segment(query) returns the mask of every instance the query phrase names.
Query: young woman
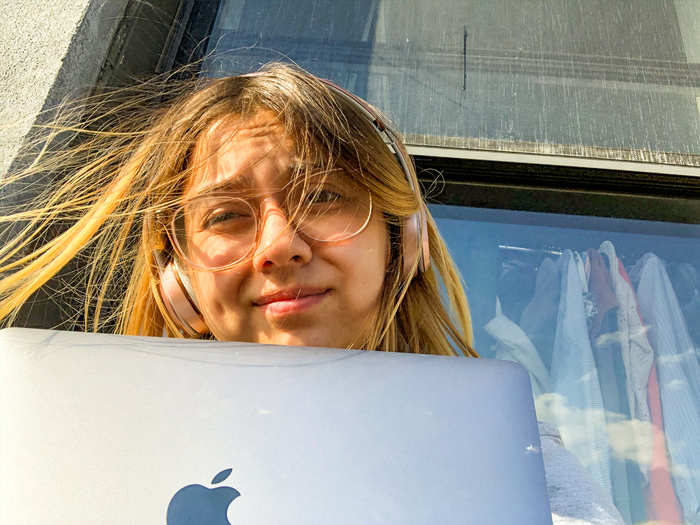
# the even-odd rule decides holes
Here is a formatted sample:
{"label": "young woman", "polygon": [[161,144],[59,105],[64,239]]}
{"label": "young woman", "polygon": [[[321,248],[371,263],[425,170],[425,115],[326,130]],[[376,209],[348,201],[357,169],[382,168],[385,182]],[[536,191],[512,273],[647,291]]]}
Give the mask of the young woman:
{"label": "young woman", "polygon": [[[49,125],[37,160],[5,182],[5,194],[46,172],[65,174],[55,184],[1,219],[14,230],[0,252],[0,316],[9,324],[29,297],[76,259],[86,280],[79,288],[82,322],[86,331],[111,329],[122,334],[161,335],[296,345],[312,345],[450,355],[475,356],[468,305],[458,272],[420,194],[416,173],[400,141],[378,111],[335,85],[288,66],[270,65],[258,73],[183,85],[172,83],[165,103],[160,83],[151,95],[121,97],[119,92],[98,99],[112,105],[82,108],[81,125]],[[546,430],[542,438],[555,522],[564,524],[569,518],[615,524],[618,515],[557,442],[556,434]],[[78,135],[68,148],[61,141],[64,130]]]}

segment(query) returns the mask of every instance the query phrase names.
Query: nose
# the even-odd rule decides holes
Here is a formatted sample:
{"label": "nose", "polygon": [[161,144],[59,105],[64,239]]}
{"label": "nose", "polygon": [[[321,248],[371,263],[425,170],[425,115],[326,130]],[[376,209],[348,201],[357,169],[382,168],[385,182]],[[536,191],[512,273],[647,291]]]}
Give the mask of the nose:
{"label": "nose", "polygon": [[260,224],[259,239],[253,257],[253,265],[256,270],[262,272],[270,271],[290,265],[307,263],[311,260],[312,254],[311,246],[301,236],[294,225],[290,223],[284,210],[276,203],[268,197],[263,203],[263,211]]}

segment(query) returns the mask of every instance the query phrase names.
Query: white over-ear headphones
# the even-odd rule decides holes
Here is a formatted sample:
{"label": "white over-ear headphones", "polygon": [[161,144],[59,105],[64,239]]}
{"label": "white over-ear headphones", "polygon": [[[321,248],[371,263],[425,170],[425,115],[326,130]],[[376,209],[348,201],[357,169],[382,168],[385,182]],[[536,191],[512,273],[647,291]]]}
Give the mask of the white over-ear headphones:
{"label": "white over-ear headphones", "polygon": [[156,253],[160,277],[159,290],[161,298],[171,319],[184,334],[193,337],[206,333],[208,329],[200,312],[189,278],[180,266],[176,257],[168,262],[163,264],[161,253]]}
{"label": "white over-ear headphones", "polygon": [[[417,196],[419,203],[419,210],[402,221],[402,275],[406,278],[411,279],[415,272],[424,272],[429,268],[430,260],[427,226],[427,217],[425,207],[414,171],[410,169],[411,162],[407,153],[391,128],[386,125],[377,112],[369,104],[350,92],[325,79],[319,79],[330,89],[344,98],[360,110],[373,125],[378,134],[398,161],[412,190]],[[169,261],[164,261],[162,252],[155,254],[158,265],[160,277],[159,291],[163,302],[172,320],[187,336],[194,337],[206,333],[208,329],[200,311],[187,274],[178,263],[177,258],[173,255]],[[266,73],[250,73],[240,77],[262,76]]]}

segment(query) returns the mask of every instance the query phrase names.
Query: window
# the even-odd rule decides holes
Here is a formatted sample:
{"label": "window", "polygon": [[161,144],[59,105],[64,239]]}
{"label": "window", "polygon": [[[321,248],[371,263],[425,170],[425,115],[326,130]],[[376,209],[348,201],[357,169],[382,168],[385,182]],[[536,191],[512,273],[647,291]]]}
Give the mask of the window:
{"label": "window", "polygon": [[292,2],[227,0],[218,3],[207,51],[212,54],[203,67],[209,76],[252,70],[269,61],[292,60],[316,74],[331,79],[372,102],[394,118],[410,145],[550,154],[700,166],[700,6],[692,0],[605,0],[548,2],[544,0],[483,2],[476,0],[430,3],[413,0],[357,0],[351,3],[310,0]]}
{"label": "window", "polygon": [[444,205],[431,208],[441,232],[465,278],[476,333],[475,344],[482,356],[520,362],[530,373],[537,418],[557,426],[568,449],[572,451],[618,508],[626,523],[646,523],[655,519],[665,523],[694,523],[700,486],[698,471],[700,419],[700,276],[697,263],[700,258],[700,226],[617,219],[476,208]]}
{"label": "window", "polygon": [[[183,3],[184,36],[176,56],[181,64],[203,56],[202,73],[211,77],[249,71],[269,61],[293,61],[367,99],[394,119],[421,170],[438,169],[446,180],[441,193],[433,197],[432,211],[465,280],[473,314],[477,349],[485,356],[520,361],[530,372],[538,417],[558,426],[565,443],[614,502],[627,523],[700,521],[700,352],[700,177],[700,5],[694,0],[560,0],[518,0],[421,2],[417,0],[291,1],[209,0]],[[430,171],[420,171],[426,181],[433,177]]]}

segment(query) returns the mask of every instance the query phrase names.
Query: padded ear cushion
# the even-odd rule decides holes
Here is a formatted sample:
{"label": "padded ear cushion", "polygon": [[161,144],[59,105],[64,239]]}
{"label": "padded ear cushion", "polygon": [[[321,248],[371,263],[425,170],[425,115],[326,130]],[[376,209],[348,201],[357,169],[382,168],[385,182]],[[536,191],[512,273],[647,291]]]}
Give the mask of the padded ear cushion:
{"label": "padded ear cushion", "polygon": [[429,248],[426,217],[421,211],[412,215],[405,220],[403,226],[403,267],[402,271],[405,278],[409,278],[413,276],[411,272],[417,261],[417,270],[414,272],[424,272],[429,268],[430,264]]}
{"label": "padded ear cushion", "polygon": [[176,278],[177,276],[179,282],[186,293],[187,298],[190,300],[193,306],[198,313],[200,311],[198,302],[196,301],[196,297],[188,275],[187,274],[179,263],[179,258],[175,258],[171,261],[174,267]]}
{"label": "padded ear cushion", "polygon": [[431,263],[430,259],[429,238],[427,224],[427,215],[421,211],[420,216],[421,233],[420,242],[421,258],[419,262],[419,269],[422,273],[429,269]]}
{"label": "padded ear cushion", "polygon": [[187,335],[193,337],[206,333],[208,329],[193,297],[191,285],[186,275],[181,271],[176,263],[171,261],[160,271],[160,283],[159,288],[163,302],[171,318],[180,329]]}

